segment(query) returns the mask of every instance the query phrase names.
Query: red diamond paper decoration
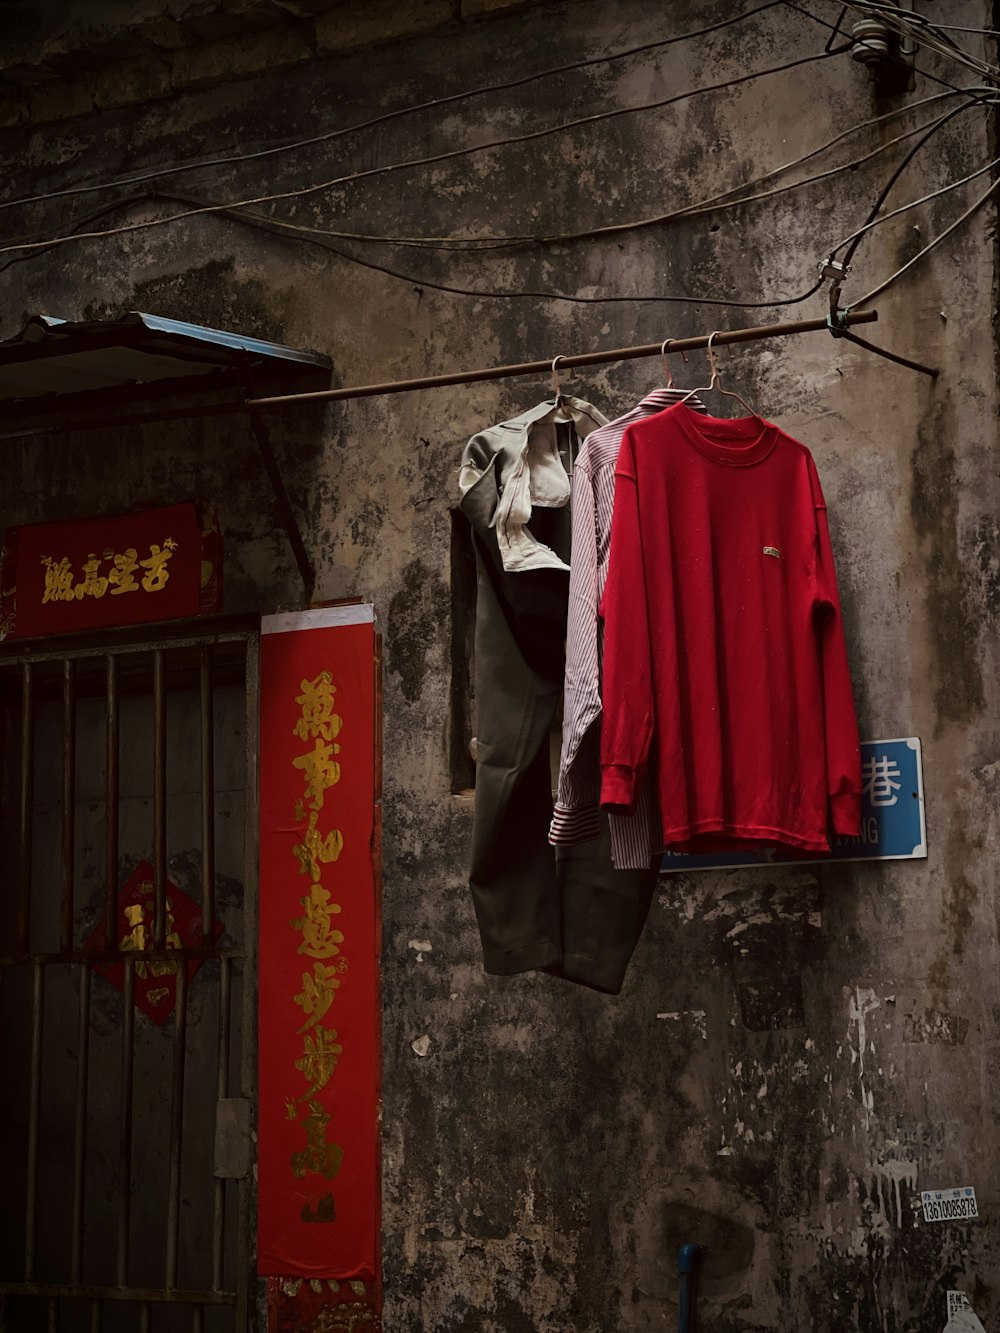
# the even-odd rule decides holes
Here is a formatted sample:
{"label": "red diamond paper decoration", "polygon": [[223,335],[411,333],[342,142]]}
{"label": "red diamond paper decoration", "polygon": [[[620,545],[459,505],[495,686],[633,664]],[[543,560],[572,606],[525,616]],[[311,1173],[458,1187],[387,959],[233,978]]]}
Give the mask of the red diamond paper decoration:
{"label": "red diamond paper decoration", "polygon": [[[119,892],[117,938],[109,945],[106,938],[106,923],[102,920],[87,939],[85,947],[88,951],[104,951],[118,947],[122,953],[152,949],[155,908],[152,864],[143,860],[136,867]],[[176,999],[177,975],[183,961],[139,959],[135,964],[134,996],[136,1006],[157,1025],[162,1025],[173,1011]],[[205,942],[202,931],[202,908],[168,879],[165,887],[166,907],[166,949],[200,948]],[[124,993],[124,962],[95,964],[93,969]],[[188,981],[195,975],[203,959],[186,960]],[[213,939],[222,934],[222,924],[215,921]]]}

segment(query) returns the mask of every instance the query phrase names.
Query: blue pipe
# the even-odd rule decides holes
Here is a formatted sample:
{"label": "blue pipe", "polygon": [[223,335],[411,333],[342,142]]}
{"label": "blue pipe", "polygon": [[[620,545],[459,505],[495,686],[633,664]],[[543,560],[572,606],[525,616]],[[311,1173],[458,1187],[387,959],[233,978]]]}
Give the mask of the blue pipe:
{"label": "blue pipe", "polygon": [[701,1253],[700,1247],[694,1243],[686,1243],[680,1247],[678,1254],[679,1290],[679,1333],[693,1333],[696,1327],[695,1294],[697,1268]]}

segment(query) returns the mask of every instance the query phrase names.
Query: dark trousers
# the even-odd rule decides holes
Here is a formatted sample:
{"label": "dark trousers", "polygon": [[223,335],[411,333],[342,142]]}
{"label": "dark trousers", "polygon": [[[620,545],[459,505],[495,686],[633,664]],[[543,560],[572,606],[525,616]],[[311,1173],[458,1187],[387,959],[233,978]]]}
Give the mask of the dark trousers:
{"label": "dark trousers", "polygon": [[[597,840],[556,849],[547,842],[553,801],[548,736],[560,703],[564,672],[568,573],[551,569],[505,572],[490,522],[497,498],[492,488],[474,487],[461,504],[472,524],[478,571],[475,655],[477,766],[470,881],[487,972],[503,976],[539,968],[589,986],[617,994],[649,909],[657,871],[621,871],[613,869],[606,819]],[[532,513],[531,533],[566,559],[569,545],[569,510],[543,508]]]}

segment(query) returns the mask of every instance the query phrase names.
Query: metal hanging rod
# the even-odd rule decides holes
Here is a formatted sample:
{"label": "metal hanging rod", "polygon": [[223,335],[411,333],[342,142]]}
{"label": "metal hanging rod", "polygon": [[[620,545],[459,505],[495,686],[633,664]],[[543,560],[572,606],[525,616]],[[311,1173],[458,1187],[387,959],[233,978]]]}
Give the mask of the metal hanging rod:
{"label": "metal hanging rod", "polygon": [[[352,387],[254,398],[246,400],[246,407],[257,409],[299,403],[345,400],[407,392],[421,389],[465,384],[496,379],[546,373],[551,370],[551,359]],[[833,325],[825,318],[773,324],[715,333],[712,346],[749,342],[800,333],[825,330],[836,333],[850,325],[875,322],[878,317],[876,310],[844,313]],[[661,352],[662,343],[558,357],[560,370],[654,356]],[[708,346],[709,334],[669,340],[668,351],[672,353],[703,349]],[[916,363],[886,354],[903,364],[930,374],[936,373]],[[864,344],[872,351],[882,352],[870,344]]]}

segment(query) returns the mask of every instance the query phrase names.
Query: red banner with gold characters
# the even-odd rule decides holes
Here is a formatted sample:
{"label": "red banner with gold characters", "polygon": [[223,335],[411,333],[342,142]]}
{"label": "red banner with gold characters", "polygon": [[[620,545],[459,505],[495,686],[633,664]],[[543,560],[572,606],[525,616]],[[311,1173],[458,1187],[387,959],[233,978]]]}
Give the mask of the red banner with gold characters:
{"label": "red banner with gold characters", "polygon": [[195,504],[185,503],[108,517],[11,527],[4,534],[0,581],[0,637],[22,638],[212,614],[222,610],[222,542],[215,516],[203,516]]}
{"label": "red banner with gold characters", "polygon": [[[126,881],[118,896],[118,922],[115,939],[108,943],[105,919],[99,922],[85,942],[87,951],[141,951],[152,947],[155,915],[154,872],[151,862],[141,860]],[[162,1026],[173,1012],[176,998],[177,978],[181,962],[161,959],[135,963],[134,988],[134,1005],[158,1026]],[[168,878],[165,887],[165,949],[197,948],[212,943],[223,934],[223,924],[216,919],[213,923],[211,940],[204,940],[201,907]],[[104,977],[122,993],[125,989],[123,962],[94,964],[93,970]],[[186,964],[188,981],[193,978],[201,966],[201,959],[189,959]]]}
{"label": "red banner with gold characters", "polygon": [[265,618],[262,624],[260,698],[260,839],[258,1179],[258,1273],[269,1276],[337,1279],[376,1277],[379,1227],[379,1067],[378,907],[374,857],[376,773],[375,642],[372,607],[357,604]]}

